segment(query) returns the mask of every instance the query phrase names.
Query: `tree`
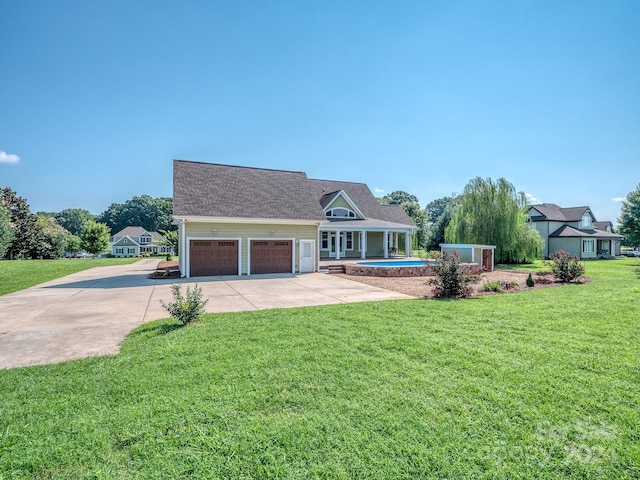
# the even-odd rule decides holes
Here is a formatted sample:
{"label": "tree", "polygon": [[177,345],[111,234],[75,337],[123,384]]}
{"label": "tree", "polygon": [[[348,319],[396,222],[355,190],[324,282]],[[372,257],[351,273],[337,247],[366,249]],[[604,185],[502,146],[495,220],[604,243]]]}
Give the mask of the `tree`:
{"label": "tree", "polygon": [[96,219],[96,216],[91,213],[87,210],[79,208],[72,209],[66,209],[53,215],[59,224],[73,235],[80,235],[86,222]]}
{"label": "tree", "polygon": [[82,249],[90,253],[95,255],[106,251],[109,245],[110,232],[108,226],[102,223],[98,223],[94,221],[90,221],[85,224],[85,227],[81,235],[81,241]]}
{"label": "tree", "polygon": [[82,250],[82,242],[81,238],[75,235],[71,235],[66,236],[65,241],[65,251],[73,256]]}
{"label": "tree", "polygon": [[4,258],[4,257],[12,243],[14,238],[15,232],[11,222],[10,216],[8,210],[0,203],[0,258]]}
{"label": "tree", "polygon": [[35,215],[31,213],[29,206],[25,199],[18,196],[15,191],[7,187],[0,191],[0,203],[9,213],[10,221],[14,230],[14,237],[12,242],[5,254],[5,258],[11,259],[22,258],[33,258],[32,252],[37,249],[37,244],[40,238],[39,226]]}
{"label": "tree", "polygon": [[395,191],[377,200],[384,205],[401,205],[405,212],[411,219],[414,225],[418,226],[418,233],[414,236],[415,242],[414,247],[421,248],[424,246],[426,237],[426,227],[427,223],[425,220],[424,213],[420,208],[419,202],[417,197],[404,191]]}
{"label": "tree", "polygon": [[430,202],[425,206],[424,212],[428,222],[432,224],[438,221],[438,220],[452,204],[454,200],[452,197],[444,197],[437,199]]}
{"label": "tree", "polygon": [[179,236],[177,230],[166,231],[168,230],[161,230],[160,234],[161,233],[165,239],[159,243],[162,245],[171,247],[173,251],[176,255],[180,255],[179,248]]}
{"label": "tree", "polygon": [[619,233],[625,236],[624,244],[629,246],[636,247],[640,247],[640,183],[635,191],[630,192],[626,197],[626,200],[622,202],[621,215],[618,220],[619,226]]}
{"label": "tree", "polygon": [[70,234],[67,230],[57,224],[55,218],[49,216],[36,214],[35,216],[38,228],[37,227],[29,255],[31,258],[50,259],[59,258],[63,256],[66,243],[66,237]]}
{"label": "tree", "polygon": [[457,199],[452,219],[445,231],[445,238],[447,243],[469,243],[496,245],[496,262],[501,263],[512,263],[529,262],[540,257],[543,244],[539,234],[530,227],[526,213],[527,200],[524,192],[516,192],[514,186],[503,178],[494,183],[490,178],[484,179],[477,177],[468,183],[461,196]]}
{"label": "tree", "polygon": [[384,196],[380,199],[380,204],[388,204],[401,205],[405,203],[412,203],[419,204],[419,201],[417,197],[404,191],[395,191],[391,193]]}
{"label": "tree", "polygon": [[443,197],[432,201],[425,206],[424,212],[424,216],[426,220],[425,235],[424,245],[427,250],[434,250],[439,249],[439,245],[445,242],[445,230],[451,219],[453,211],[454,198],[450,197]]}
{"label": "tree", "polygon": [[110,228],[112,232],[117,232],[129,226],[140,226],[149,231],[174,230],[175,228],[172,223],[173,200],[167,197],[163,197],[154,199],[148,195],[136,196],[122,204],[116,203],[111,204],[106,211],[102,213],[97,217],[96,221],[106,224]]}

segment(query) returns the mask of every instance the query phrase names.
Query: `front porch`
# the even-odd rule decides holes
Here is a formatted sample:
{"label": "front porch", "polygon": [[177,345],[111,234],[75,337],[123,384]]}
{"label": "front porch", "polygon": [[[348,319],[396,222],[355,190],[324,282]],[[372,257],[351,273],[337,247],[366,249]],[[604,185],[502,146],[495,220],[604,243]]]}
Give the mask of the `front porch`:
{"label": "front porch", "polygon": [[402,258],[411,257],[411,244],[412,230],[394,230],[354,229],[338,228],[332,229],[327,226],[320,229],[320,262],[333,260],[340,261],[345,259],[354,261],[374,258],[385,259],[398,257]]}

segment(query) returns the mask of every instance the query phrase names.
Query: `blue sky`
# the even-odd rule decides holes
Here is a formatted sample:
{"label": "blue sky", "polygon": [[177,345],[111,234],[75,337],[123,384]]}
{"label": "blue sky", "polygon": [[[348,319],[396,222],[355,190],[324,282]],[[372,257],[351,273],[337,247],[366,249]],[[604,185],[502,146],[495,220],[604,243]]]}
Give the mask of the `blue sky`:
{"label": "blue sky", "polygon": [[422,206],[434,199],[460,192],[472,177],[503,177],[538,201],[568,206],[590,205],[599,221],[619,217],[620,201],[640,183],[640,2],[634,0],[588,1],[296,1],[19,1],[0,0],[3,36],[0,53],[0,187],[8,186],[30,202],[32,212],[85,208],[97,214],[136,195],[172,196],[172,158],[307,172],[308,177],[365,182],[377,196],[401,189],[418,196]]}

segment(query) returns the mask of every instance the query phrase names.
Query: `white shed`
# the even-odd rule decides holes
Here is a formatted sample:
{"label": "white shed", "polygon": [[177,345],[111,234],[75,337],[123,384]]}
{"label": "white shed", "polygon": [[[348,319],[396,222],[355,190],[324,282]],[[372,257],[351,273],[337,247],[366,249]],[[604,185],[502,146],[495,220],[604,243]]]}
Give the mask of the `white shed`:
{"label": "white shed", "polygon": [[459,255],[462,262],[469,263],[477,263],[483,271],[494,271],[494,262],[495,246],[489,245],[467,244],[440,244],[441,252],[451,253],[455,251]]}

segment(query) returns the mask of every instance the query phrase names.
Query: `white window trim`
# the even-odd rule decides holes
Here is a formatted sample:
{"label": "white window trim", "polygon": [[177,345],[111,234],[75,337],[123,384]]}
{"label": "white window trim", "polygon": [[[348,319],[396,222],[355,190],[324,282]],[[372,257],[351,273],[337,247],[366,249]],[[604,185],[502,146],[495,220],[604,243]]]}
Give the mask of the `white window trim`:
{"label": "white window trim", "polygon": [[[583,239],[582,248],[582,253],[595,253],[595,240],[593,239]],[[586,249],[588,243],[591,246],[589,250]]]}

